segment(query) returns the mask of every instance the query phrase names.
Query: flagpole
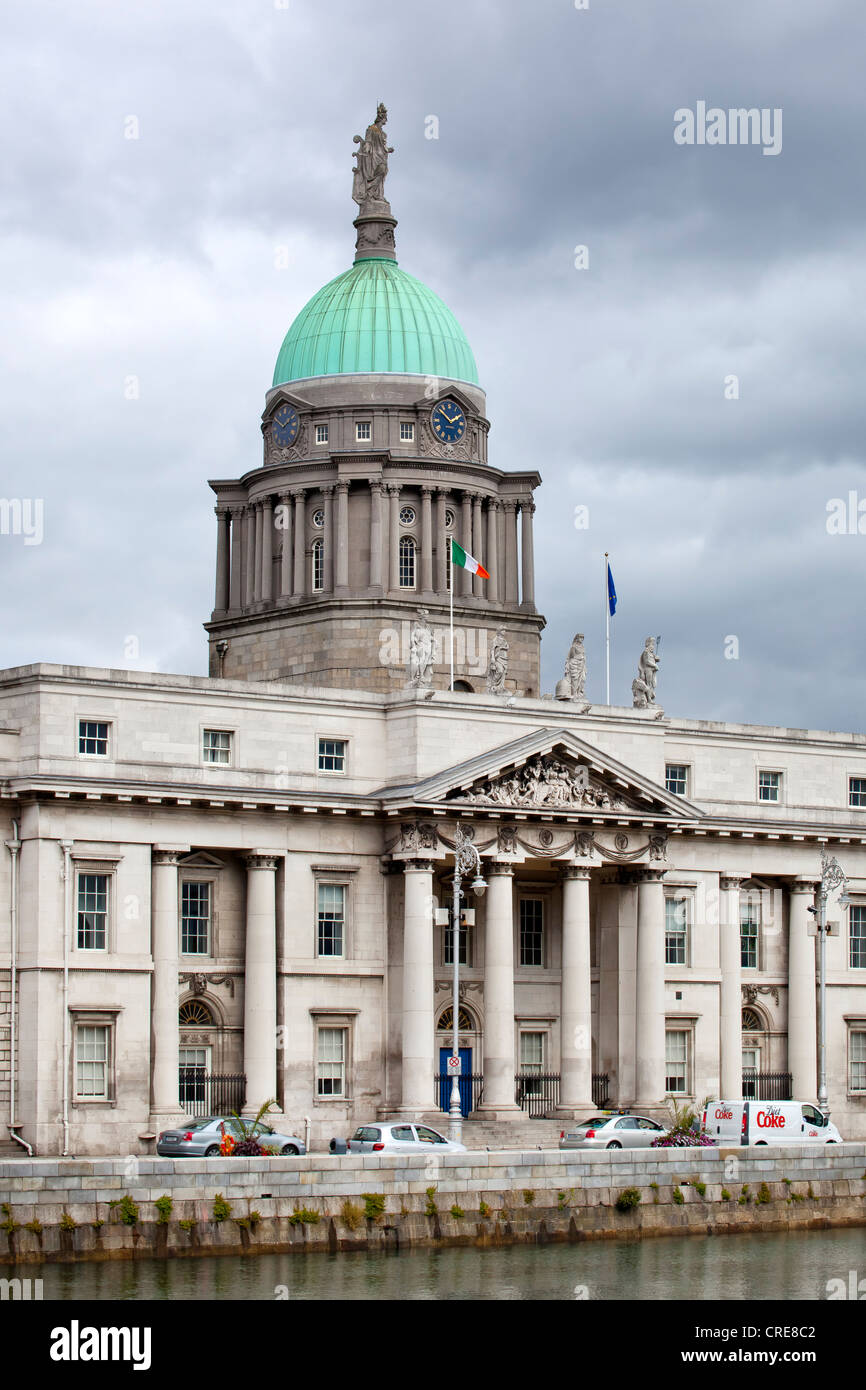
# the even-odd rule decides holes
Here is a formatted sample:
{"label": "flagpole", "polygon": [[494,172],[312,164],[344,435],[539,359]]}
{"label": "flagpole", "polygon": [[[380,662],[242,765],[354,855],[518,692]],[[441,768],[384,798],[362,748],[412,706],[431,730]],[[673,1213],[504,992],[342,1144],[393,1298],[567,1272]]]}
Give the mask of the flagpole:
{"label": "flagpole", "polygon": [[605,552],[605,577],[604,588],[606,635],[606,705],[610,707],[610,608],[608,571],[609,567],[609,559],[608,552]]}
{"label": "flagpole", "polygon": [[450,583],[449,589],[450,603],[450,690],[453,691],[454,687],[454,629],[453,618],[454,564],[451,540],[448,546],[449,554],[448,558]]}

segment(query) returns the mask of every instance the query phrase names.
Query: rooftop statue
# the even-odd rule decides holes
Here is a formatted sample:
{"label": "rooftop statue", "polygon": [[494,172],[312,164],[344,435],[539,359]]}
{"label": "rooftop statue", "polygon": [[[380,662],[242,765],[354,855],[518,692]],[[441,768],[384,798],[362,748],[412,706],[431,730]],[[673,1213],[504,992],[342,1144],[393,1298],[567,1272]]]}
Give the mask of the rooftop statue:
{"label": "rooftop statue", "polygon": [[367,127],[364,137],[357,135],[352,140],[360,147],[352,154],[355,161],[352,197],[362,210],[369,203],[385,203],[384,184],[388,171],[388,157],[394,150],[386,144],[385,126],[387,119],[387,108],[379,102],[374,122]]}
{"label": "rooftop statue", "polygon": [[633,703],[635,708],[646,708],[655,704],[656,681],[659,662],[655,648],[655,638],[647,637],[645,641],[645,647],[639,659],[639,668],[637,678],[632,682]]}

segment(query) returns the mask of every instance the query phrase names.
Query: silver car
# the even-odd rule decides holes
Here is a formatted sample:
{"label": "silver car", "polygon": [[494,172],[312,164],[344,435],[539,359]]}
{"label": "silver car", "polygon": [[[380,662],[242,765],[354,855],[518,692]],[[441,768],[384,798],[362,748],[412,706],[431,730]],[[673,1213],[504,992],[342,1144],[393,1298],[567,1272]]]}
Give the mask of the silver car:
{"label": "silver car", "polygon": [[[226,1132],[237,1141],[243,1138],[240,1129],[232,1117],[196,1117],[184,1122],[179,1128],[164,1131],[159,1134],[156,1151],[159,1156],[194,1156],[215,1157],[220,1156],[222,1139]],[[281,1134],[260,1121],[256,1127],[255,1137],[262,1147],[284,1156],[303,1155],[307,1152],[304,1143],[298,1137]]]}
{"label": "silver car", "polygon": [[663,1126],[648,1118],[636,1115],[608,1114],[591,1118],[581,1122],[571,1130],[561,1132],[559,1146],[560,1150],[585,1149],[618,1149],[650,1146],[654,1140],[660,1138],[668,1132]]}
{"label": "silver car", "polygon": [[467,1152],[466,1146],[446,1138],[428,1126],[409,1122],[391,1123],[376,1123],[359,1126],[347,1143],[348,1151],[355,1153],[388,1152],[401,1153],[438,1152]]}

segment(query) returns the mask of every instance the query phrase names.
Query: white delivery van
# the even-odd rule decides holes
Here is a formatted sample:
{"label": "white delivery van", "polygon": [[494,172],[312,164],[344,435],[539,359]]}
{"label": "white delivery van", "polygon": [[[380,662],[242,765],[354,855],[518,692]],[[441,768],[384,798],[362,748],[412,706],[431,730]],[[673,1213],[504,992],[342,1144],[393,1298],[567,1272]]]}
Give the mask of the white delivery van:
{"label": "white delivery van", "polygon": [[734,1102],[709,1101],[703,1113],[703,1125],[706,1133],[722,1145],[747,1145],[822,1144],[843,1142],[838,1129],[812,1103],[793,1101],[767,1101],[747,1100]]}

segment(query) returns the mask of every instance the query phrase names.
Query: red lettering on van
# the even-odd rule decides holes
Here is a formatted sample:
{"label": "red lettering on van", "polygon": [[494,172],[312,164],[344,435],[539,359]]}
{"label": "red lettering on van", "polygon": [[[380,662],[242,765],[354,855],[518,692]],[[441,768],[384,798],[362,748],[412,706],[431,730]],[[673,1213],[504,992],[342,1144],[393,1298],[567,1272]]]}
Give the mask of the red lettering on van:
{"label": "red lettering on van", "polygon": [[715,1111],[715,1119],[733,1119],[732,1111],[725,1109],[721,1109],[717,1108]]}
{"label": "red lettering on van", "polygon": [[785,1128],[785,1117],[779,1112],[771,1109],[766,1111],[762,1110],[758,1112],[756,1124],[760,1128]]}

